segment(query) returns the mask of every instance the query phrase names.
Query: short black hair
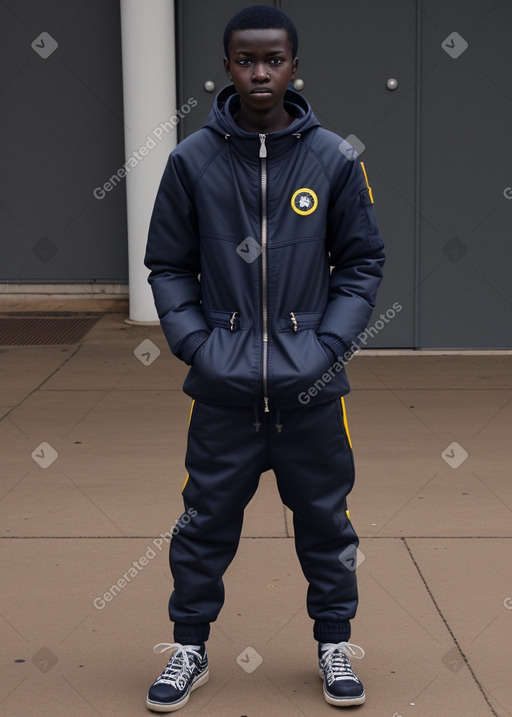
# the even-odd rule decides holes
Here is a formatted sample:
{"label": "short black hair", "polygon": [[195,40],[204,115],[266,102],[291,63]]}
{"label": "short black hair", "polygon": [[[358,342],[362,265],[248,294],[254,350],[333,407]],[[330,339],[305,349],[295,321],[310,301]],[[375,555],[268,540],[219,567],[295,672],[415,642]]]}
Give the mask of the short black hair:
{"label": "short black hair", "polygon": [[293,60],[297,56],[298,46],[298,34],[295,26],[289,16],[281,10],[268,5],[252,5],[243,9],[234,15],[226,26],[223,39],[225,55],[229,60],[229,43],[234,32],[238,30],[257,29],[285,29],[292,49],[292,56]]}

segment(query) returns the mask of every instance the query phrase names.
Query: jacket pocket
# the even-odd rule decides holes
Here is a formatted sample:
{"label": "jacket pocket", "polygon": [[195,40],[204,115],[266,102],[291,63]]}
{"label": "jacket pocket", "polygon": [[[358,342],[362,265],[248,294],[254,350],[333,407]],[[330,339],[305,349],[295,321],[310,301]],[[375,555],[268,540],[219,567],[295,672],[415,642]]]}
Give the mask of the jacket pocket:
{"label": "jacket pocket", "polygon": [[275,331],[269,353],[270,392],[283,404],[302,403],[300,396],[307,394],[311,401],[311,394],[318,396],[329,383],[329,389],[317,400],[324,401],[340,390],[340,396],[345,390],[346,381],[343,376],[344,370],[341,364],[335,363],[317,337],[316,331],[320,325],[324,314],[294,313],[293,317],[283,317],[276,322],[279,328]]}
{"label": "jacket pocket", "polygon": [[248,403],[248,397],[256,394],[258,383],[258,364],[251,321],[241,318],[236,311],[230,312],[213,310],[206,313],[206,320],[211,330],[210,336],[199,348],[194,357],[194,363],[188,374],[183,387],[184,391],[193,397],[206,402],[229,404]]}

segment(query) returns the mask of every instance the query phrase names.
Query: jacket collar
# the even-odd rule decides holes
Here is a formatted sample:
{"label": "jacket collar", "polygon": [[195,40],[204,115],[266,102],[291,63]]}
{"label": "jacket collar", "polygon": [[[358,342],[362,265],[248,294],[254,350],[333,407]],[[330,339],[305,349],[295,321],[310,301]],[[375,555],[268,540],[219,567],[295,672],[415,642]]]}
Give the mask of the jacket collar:
{"label": "jacket collar", "polygon": [[[247,132],[240,128],[234,119],[234,115],[240,106],[240,101],[233,84],[223,88],[216,96],[214,104],[204,125],[222,135],[236,146],[237,150],[245,157],[257,161],[259,157],[260,138],[258,134]],[[269,160],[286,153],[302,133],[320,125],[309,104],[305,98],[293,90],[288,89],[283,100],[288,111],[294,118],[291,124],[283,130],[265,135]]]}

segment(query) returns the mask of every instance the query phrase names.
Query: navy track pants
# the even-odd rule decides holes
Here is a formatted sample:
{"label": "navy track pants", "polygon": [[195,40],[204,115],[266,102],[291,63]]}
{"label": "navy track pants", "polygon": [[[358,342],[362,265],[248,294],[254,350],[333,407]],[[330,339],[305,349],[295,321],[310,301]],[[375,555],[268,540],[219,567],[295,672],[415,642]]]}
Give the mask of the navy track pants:
{"label": "navy track pants", "polygon": [[343,398],[323,404],[263,412],[262,408],[230,407],[194,402],[192,406],[185,463],[189,474],[183,492],[185,511],[178,524],[180,528],[170,543],[170,565],[175,585],[169,603],[169,615],[174,624],[174,640],[183,644],[200,644],[208,638],[210,623],[216,619],[224,601],[223,575],[235,555],[239,542],[245,508],[256,491],[261,474],[270,469],[274,471],[281,500],[293,512],[296,550],[304,574],[309,584],[307,595],[308,614],[314,622],[314,638],[321,642],[339,642],[350,638],[350,621],[355,615],[358,600],[355,570],[355,558],[358,540],[347,514],[346,498],[354,483],[354,466]]}

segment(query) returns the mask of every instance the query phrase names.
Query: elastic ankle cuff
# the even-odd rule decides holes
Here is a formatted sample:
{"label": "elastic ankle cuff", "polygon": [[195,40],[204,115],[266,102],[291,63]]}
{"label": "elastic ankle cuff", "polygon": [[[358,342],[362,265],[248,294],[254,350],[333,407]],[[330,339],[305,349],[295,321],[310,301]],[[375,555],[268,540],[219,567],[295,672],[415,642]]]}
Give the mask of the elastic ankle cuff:
{"label": "elastic ankle cuff", "polygon": [[349,621],[315,621],[314,626],[314,638],[320,643],[338,643],[344,641],[349,641],[351,634],[351,627]]}
{"label": "elastic ankle cuff", "polygon": [[209,623],[174,623],[174,642],[182,644],[193,644],[200,645],[208,640],[210,629]]}

